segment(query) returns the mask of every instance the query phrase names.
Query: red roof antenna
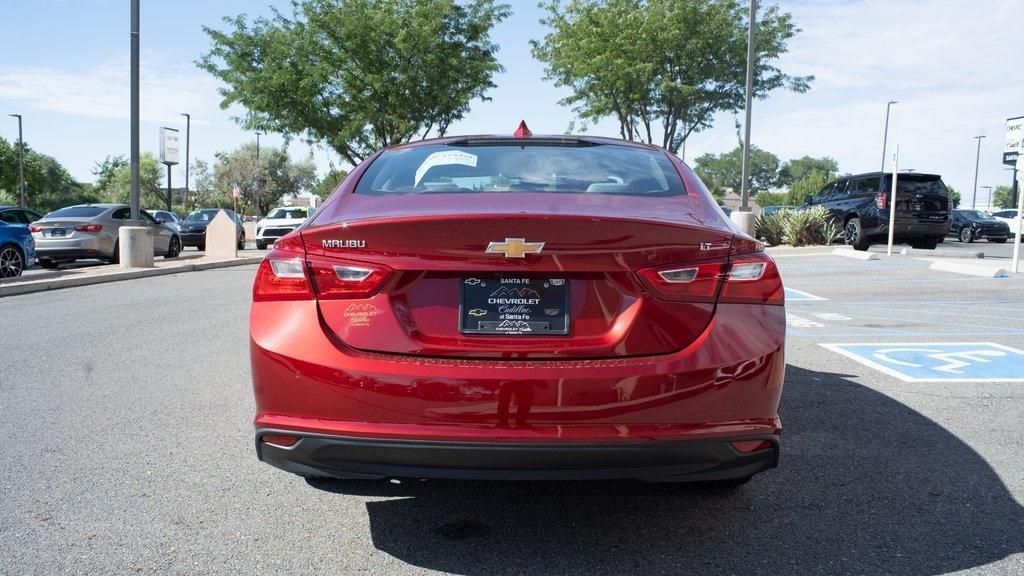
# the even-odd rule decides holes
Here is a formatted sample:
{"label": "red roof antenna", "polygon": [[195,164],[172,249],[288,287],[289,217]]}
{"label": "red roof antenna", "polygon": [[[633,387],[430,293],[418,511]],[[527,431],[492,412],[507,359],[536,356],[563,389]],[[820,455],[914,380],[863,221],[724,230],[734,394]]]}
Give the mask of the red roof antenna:
{"label": "red roof antenna", "polygon": [[516,138],[530,138],[533,134],[530,130],[525,122],[525,120],[521,120],[520,124],[516,130],[513,135]]}

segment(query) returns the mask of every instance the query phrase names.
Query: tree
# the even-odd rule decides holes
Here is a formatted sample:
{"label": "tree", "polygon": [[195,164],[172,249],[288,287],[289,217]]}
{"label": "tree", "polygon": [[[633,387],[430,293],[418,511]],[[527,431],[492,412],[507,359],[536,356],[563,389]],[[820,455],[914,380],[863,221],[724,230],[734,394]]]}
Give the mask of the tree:
{"label": "tree", "polygon": [[[691,134],[711,127],[716,113],[739,111],[744,105],[748,14],[743,2],[735,0],[546,0],[547,17],[541,20],[551,31],[540,41],[531,41],[533,56],[546,65],[546,78],[572,91],[561,103],[572,107],[583,121],[594,121],[611,116],[618,121],[622,138],[653,143],[657,134],[661,145],[676,154]],[[786,42],[798,32],[790,15],[771,5],[759,14],[756,42],[755,96],[763,100],[771,91],[781,88],[805,92],[813,78],[788,76],[772,64],[787,51]]]}
{"label": "tree", "polygon": [[310,160],[293,162],[286,152],[280,148],[264,147],[260,150],[259,174],[257,172],[256,149],[254,144],[247,144],[231,152],[217,154],[217,163],[214,168],[214,180],[216,188],[231,199],[231,191],[237,186],[241,191],[241,207],[255,207],[260,215],[268,213],[270,209],[277,205],[282,197],[287,194],[293,195],[308,190],[315,181],[315,164]]}
{"label": "tree", "polygon": [[[738,193],[741,188],[742,172],[742,147],[737,147],[731,151],[718,155],[707,153],[695,159],[695,172],[714,193],[722,194],[726,188],[731,188]],[[779,167],[779,160],[775,155],[752,145],[751,150],[750,175],[750,185],[752,191],[770,190],[776,183]]]}
{"label": "tree", "polygon": [[1010,186],[1000,185],[995,188],[992,193],[992,202],[993,206],[1003,209],[1007,209],[1016,208],[1014,201],[1012,188]]}
{"label": "tree", "polygon": [[[25,182],[26,196],[29,206],[40,212],[48,212],[58,208],[79,203],[94,202],[97,198],[93,190],[76,181],[60,163],[50,156],[34,151],[26,143],[24,151]],[[0,190],[4,191],[17,202],[18,180],[18,151],[16,146],[0,137]]]}
{"label": "tree", "polygon": [[[109,157],[94,166],[93,173],[97,176],[96,191],[103,200],[114,203],[129,204],[131,196],[131,176],[130,165],[121,157]],[[153,209],[164,208],[166,201],[166,189],[162,186],[165,168],[153,153],[145,153],[140,156],[139,166],[140,206],[144,209]]]}
{"label": "tree", "polygon": [[294,0],[290,18],[275,10],[272,18],[258,18],[250,22],[245,15],[225,19],[227,32],[204,27],[214,46],[197,64],[224,82],[222,108],[238,103],[248,109],[242,123],[246,128],[301,135],[307,142],[327,144],[353,166],[377,149],[431,134],[444,135],[451,123],[463,117],[475,97],[487,100],[486,92],[494,86],[492,75],[503,70],[494,57],[499,47],[490,40],[491,28],[510,14],[508,5],[486,0]]}
{"label": "tree", "polygon": [[827,156],[819,158],[806,156],[783,163],[779,171],[777,182],[778,187],[790,187],[796,182],[814,173],[821,173],[828,179],[834,178],[838,173],[838,164],[836,160]]}
{"label": "tree", "polygon": [[332,168],[313,187],[311,192],[322,200],[326,200],[335,190],[338,186],[348,175],[348,171]]}
{"label": "tree", "polygon": [[949,202],[949,206],[951,209],[955,209],[959,207],[961,200],[961,193],[952,186],[947,184],[946,186],[948,193]]}

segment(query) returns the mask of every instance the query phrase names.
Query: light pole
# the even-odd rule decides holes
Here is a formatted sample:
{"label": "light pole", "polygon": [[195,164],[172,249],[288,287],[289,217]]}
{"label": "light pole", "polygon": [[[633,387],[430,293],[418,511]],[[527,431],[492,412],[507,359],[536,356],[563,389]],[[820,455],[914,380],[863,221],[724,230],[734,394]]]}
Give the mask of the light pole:
{"label": "light pole", "polygon": [[18,124],[18,149],[19,171],[18,187],[19,205],[22,208],[27,208],[25,193],[24,174],[24,149],[22,129],[22,116],[19,114],[9,114],[9,116],[17,118]]}
{"label": "light pole", "polygon": [[974,179],[974,186],[972,202],[972,209],[976,209],[977,190],[978,186],[977,185],[978,175],[980,159],[980,148],[981,140],[986,137],[983,135],[979,135],[974,137],[977,141],[976,163]]}
{"label": "light pole", "polygon": [[751,124],[754,66],[756,17],[757,0],[750,0],[749,11],[747,58],[746,68],[744,145],[742,163],[741,199],[740,212],[749,212],[748,200],[749,194],[749,182],[751,143]]}
{"label": "light pole", "polygon": [[260,160],[260,136],[264,134],[256,131],[256,195],[256,204],[257,216],[262,216],[260,208],[260,200],[261,196],[262,180]]}
{"label": "light pole", "polygon": [[188,211],[188,207],[187,205],[189,193],[189,171],[190,149],[190,114],[186,113],[180,114],[186,118],[186,151],[185,174],[185,188],[183,198],[183,210],[186,214]]}
{"label": "light pole", "polygon": [[882,155],[881,172],[885,172],[886,153],[887,145],[887,135],[889,124],[891,106],[898,103],[898,101],[887,101],[885,125],[883,136],[883,146]]}
{"label": "light pole", "polygon": [[140,194],[139,161],[140,142],[139,121],[140,107],[139,109],[140,79],[139,65],[140,55],[140,0],[131,0],[131,21],[130,36],[131,40],[130,53],[130,162],[130,203],[131,219],[134,225],[140,225]]}

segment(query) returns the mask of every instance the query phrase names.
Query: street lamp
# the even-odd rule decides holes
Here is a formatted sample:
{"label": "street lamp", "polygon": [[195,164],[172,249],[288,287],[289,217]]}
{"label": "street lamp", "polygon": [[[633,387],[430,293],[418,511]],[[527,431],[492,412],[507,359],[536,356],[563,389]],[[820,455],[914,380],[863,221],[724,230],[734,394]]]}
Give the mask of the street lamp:
{"label": "street lamp", "polygon": [[749,11],[748,38],[746,72],[745,103],[745,131],[743,155],[742,159],[741,202],[739,212],[746,212],[750,210],[748,206],[751,141],[751,120],[753,87],[755,44],[756,14],[757,0],[750,0]]}
{"label": "street lamp", "polygon": [[24,172],[24,148],[22,130],[22,116],[19,114],[9,114],[9,116],[17,118],[18,124],[18,149],[19,171],[18,187],[19,205],[22,208],[27,208],[25,195]]}
{"label": "street lamp", "polygon": [[885,171],[887,140],[887,135],[889,124],[891,106],[898,103],[898,101],[888,101],[886,108],[886,117],[883,138],[883,144],[881,168],[881,172],[885,173]]}
{"label": "street lamp", "polygon": [[141,221],[140,214],[140,183],[139,172],[140,150],[139,129],[140,107],[140,73],[139,69],[140,57],[140,0],[131,0],[130,41],[130,212],[133,225],[139,225]]}
{"label": "street lamp", "polygon": [[976,163],[974,179],[974,186],[972,202],[972,209],[975,209],[976,205],[977,191],[978,186],[977,185],[979,167],[980,159],[980,148],[981,140],[986,137],[983,135],[979,135],[974,137],[977,141]]}
{"label": "street lamp", "polygon": [[186,113],[181,113],[186,119],[186,151],[185,174],[185,188],[183,198],[183,204],[184,212],[188,213],[188,207],[187,205],[189,193],[189,169],[190,147],[190,114]]}

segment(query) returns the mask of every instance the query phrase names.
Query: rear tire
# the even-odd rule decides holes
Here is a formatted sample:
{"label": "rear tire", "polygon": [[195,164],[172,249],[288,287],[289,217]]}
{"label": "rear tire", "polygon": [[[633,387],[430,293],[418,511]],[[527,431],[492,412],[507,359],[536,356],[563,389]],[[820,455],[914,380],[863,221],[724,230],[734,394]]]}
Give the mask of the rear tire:
{"label": "rear tire", "polygon": [[0,246],[0,278],[15,278],[21,276],[25,266],[25,258],[19,247],[12,245]]}
{"label": "rear tire", "polygon": [[911,241],[911,246],[916,249],[925,249],[932,250],[936,248],[939,240],[936,238],[919,238]]}
{"label": "rear tire", "polygon": [[205,242],[197,245],[196,247],[198,251],[205,251]]}
{"label": "rear tire", "polygon": [[856,250],[865,251],[869,248],[870,243],[863,232],[859,218],[854,217],[848,220],[844,228],[844,237],[846,244],[850,245]]}
{"label": "rear tire", "polygon": [[257,240],[255,243],[258,250],[264,250],[267,248],[267,244],[268,243]]}
{"label": "rear tire", "polygon": [[181,245],[180,240],[177,236],[173,236],[170,241],[167,253],[165,253],[164,257],[165,259],[174,258],[180,254],[181,250]]}
{"label": "rear tire", "polygon": [[962,243],[972,243],[974,240],[974,235],[972,230],[968,227],[963,227],[960,231],[958,236]]}
{"label": "rear tire", "polygon": [[110,264],[119,264],[119,260],[120,256],[119,251],[119,241],[116,241],[114,247],[112,256],[108,260]]}
{"label": "rear tire", "polygon": [[1008,240],[1004,238],[1000,238],[1002,239],[989,239],[989,242],[992,242],[1002,244],[1006,242]]}
{"label": "rear tire", "polygon": [[246,245],[246,241],[244,233],[239,237],[237,246],[238,250],[244,250]]}

